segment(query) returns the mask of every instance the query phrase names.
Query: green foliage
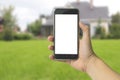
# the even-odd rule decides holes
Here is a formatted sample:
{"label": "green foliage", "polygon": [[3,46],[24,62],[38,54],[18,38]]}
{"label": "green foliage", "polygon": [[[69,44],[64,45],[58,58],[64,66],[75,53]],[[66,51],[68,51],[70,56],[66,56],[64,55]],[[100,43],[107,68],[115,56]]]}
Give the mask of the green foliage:
{"label": "green foliage", "polygon": [[[47,47],[50,43],[46,40],[31,40],[27,41],[18,41],[8,42],[0,41],[0,65],[1,63],[0,70],[0,80],[91,80],[88,75],[82,72],[78,71],[74,69],[69,65],[62,63],[54,61],[52,61],[47,57],[52,53],[50,50],[49,51]],[[92,42],[95,53],[101,58],[114,70],[118,72],[120,72],[120,59],[119,61],[120,55],[120,40],[93,40]],[[106,46],[103,46],[104,45]]]}
{"label": "green foliage", "polygon": [[7,27],[5,29],[4,27],[3,36],[3,40],[8,41],[14,40],[13,39],[13,32],[11,28]]}
{"label": "green foliage", "polygon": [[112,23],[116,23],[120,24],[120,13],[118,11],[116,14],[112,15]]}
{"label": "green foliage", "polygon": [[7,7],[9,8],[4,8],[2,11],[2,18],[4,19],[4,23],[3,24],[4,28],[3,31],[4,29],[3,34],[3,40],[9,41],[13,40],[13,28],[16,24],[16,20],[15,16],[12,15],[14,8],[11,6]]}
{"label": "green foliage", "polygon": [[27,30],[32,33],[34,33],[32,34],[36,36],[40,35],[41,22],[40,20],[35,20],[37,21],[30,23],[32,24],[28,24]]}
{"label": "green foliage", "polygon": [[31,34],[25,33],[21,33],[19,34],[15,33],[14,36],[14,40],[28,40],[33,39],[33,36]]}
{"label": "green foliage", "polygon": [[107,35],[105,34],[105,30],[100,27],[97,27],[96,29],[96,33],[95,38],[99,38],[102,39],[106,38],[111,39],[120,39],[120,13],[119,12],[111,16],[112,18],[112,24],[109,28],[109,34]]}
{"label": "green foliage", "polygon": [[13,28],[16,24],[16,17],[12,15],[14,8],[15,7],[9,6],[8,8],[4,8],[2,11],[2,17],[4,20],[4,27],[9,27]]}
{"label": "green foliage", "polygon": [[120,24],[115,24],[115,23],[111,25],[110,28],[110,33],[108,37],[108,38],[119,39],[120,37]]}
{"label": "green foliage", "polygon": [[97,28],[96,26],[95,37],[94,35],[95,38],[102,39],[106,38],[105,29],[103,27],[99,26]]}
{"label": "green foliage", "polygon": [[3,40],[3,32],[0,32],[0,40]]}
{"label": "green foliage", "polygon": [[120,13],[118,11],[116,14],[112,15],[112,24],[109,29],[110,31],[110,35],[109,33],[108,38],[112,39],[110,38],[115,39],[119,39],[120,37]]}
{"label": "green foliage", "polygon": [[105,28],[102,26],[101,25],[102,20],[100,18],[98,21],[98,25],[96,27],[95,32],[95,36],[92,38],[102,39],[106,38]]}
{"label": "green foliage", "polygon": [[21,30],[19,26],[15,26],[15,29],[16,27],[19,32],[21,31]]}

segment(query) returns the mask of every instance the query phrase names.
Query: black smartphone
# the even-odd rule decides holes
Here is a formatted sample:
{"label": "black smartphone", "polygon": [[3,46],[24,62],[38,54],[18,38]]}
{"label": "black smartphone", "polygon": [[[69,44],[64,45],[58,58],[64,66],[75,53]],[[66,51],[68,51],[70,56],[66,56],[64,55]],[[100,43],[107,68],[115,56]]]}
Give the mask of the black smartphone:
{"label": "black smartphone", "polygon": [[55,9],[54,14],[54,28],[53,26],[54,32],[54,55],[55,59],[76,59],[78,58],[79,50],[79,13],[78,9],[68,9],[64,8],[60,9],[62,8],[57,9],[59,8]]}

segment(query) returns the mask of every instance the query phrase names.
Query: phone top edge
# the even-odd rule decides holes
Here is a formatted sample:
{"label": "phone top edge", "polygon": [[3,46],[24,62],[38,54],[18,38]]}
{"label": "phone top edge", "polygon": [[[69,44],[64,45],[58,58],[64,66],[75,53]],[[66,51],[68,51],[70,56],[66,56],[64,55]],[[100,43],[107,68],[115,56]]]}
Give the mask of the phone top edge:
{"label": "phone top edge", "polygon": [[79,14],[79,10],[76,8],[55,8],[54,10],[54,14]]}

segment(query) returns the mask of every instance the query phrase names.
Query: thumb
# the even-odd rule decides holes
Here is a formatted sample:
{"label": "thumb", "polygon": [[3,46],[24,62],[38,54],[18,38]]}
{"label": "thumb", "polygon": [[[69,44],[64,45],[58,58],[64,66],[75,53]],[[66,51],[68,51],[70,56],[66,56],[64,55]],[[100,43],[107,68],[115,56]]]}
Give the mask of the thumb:
{"label": "thumb", "polygon": [[83,22],[82,24],[80,21],[79,26],[82,30],[83,32],[83,38],[90,38],[90,31],[88,26],[83,24]]}

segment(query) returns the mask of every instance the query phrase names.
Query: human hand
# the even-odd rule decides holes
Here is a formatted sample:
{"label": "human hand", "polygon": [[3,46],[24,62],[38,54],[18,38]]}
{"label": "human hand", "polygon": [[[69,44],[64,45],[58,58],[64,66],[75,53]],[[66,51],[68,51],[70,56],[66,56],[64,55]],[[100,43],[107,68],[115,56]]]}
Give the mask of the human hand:
{"label": "human hand", "polygon": [[[67,60],[63,61],[59,60],[56,61],[64,62],[69,64],[73,67],[78,70],[83,71],[85,72],[87,68],[87,66],[90,60],[95,57],[94,51],[92,49],[91,41],[90,36],[90,32],[89,27],[81,23],[80,22],[79,26],[82,30],[83,32],[83,36],[81,40],[80,38],[80,42],[79,47],[80,45],[79,52],[79,58],[76,60]],[[48,41],[53,42],[54,41],[54,37],[53,36],[49,36],[48,39]],[[52,45],[51,45],[47,47],[51,50],[54,50],[54,46]],[[55,60],[54,55],[50,55],[49,57],[51,60]]]}

